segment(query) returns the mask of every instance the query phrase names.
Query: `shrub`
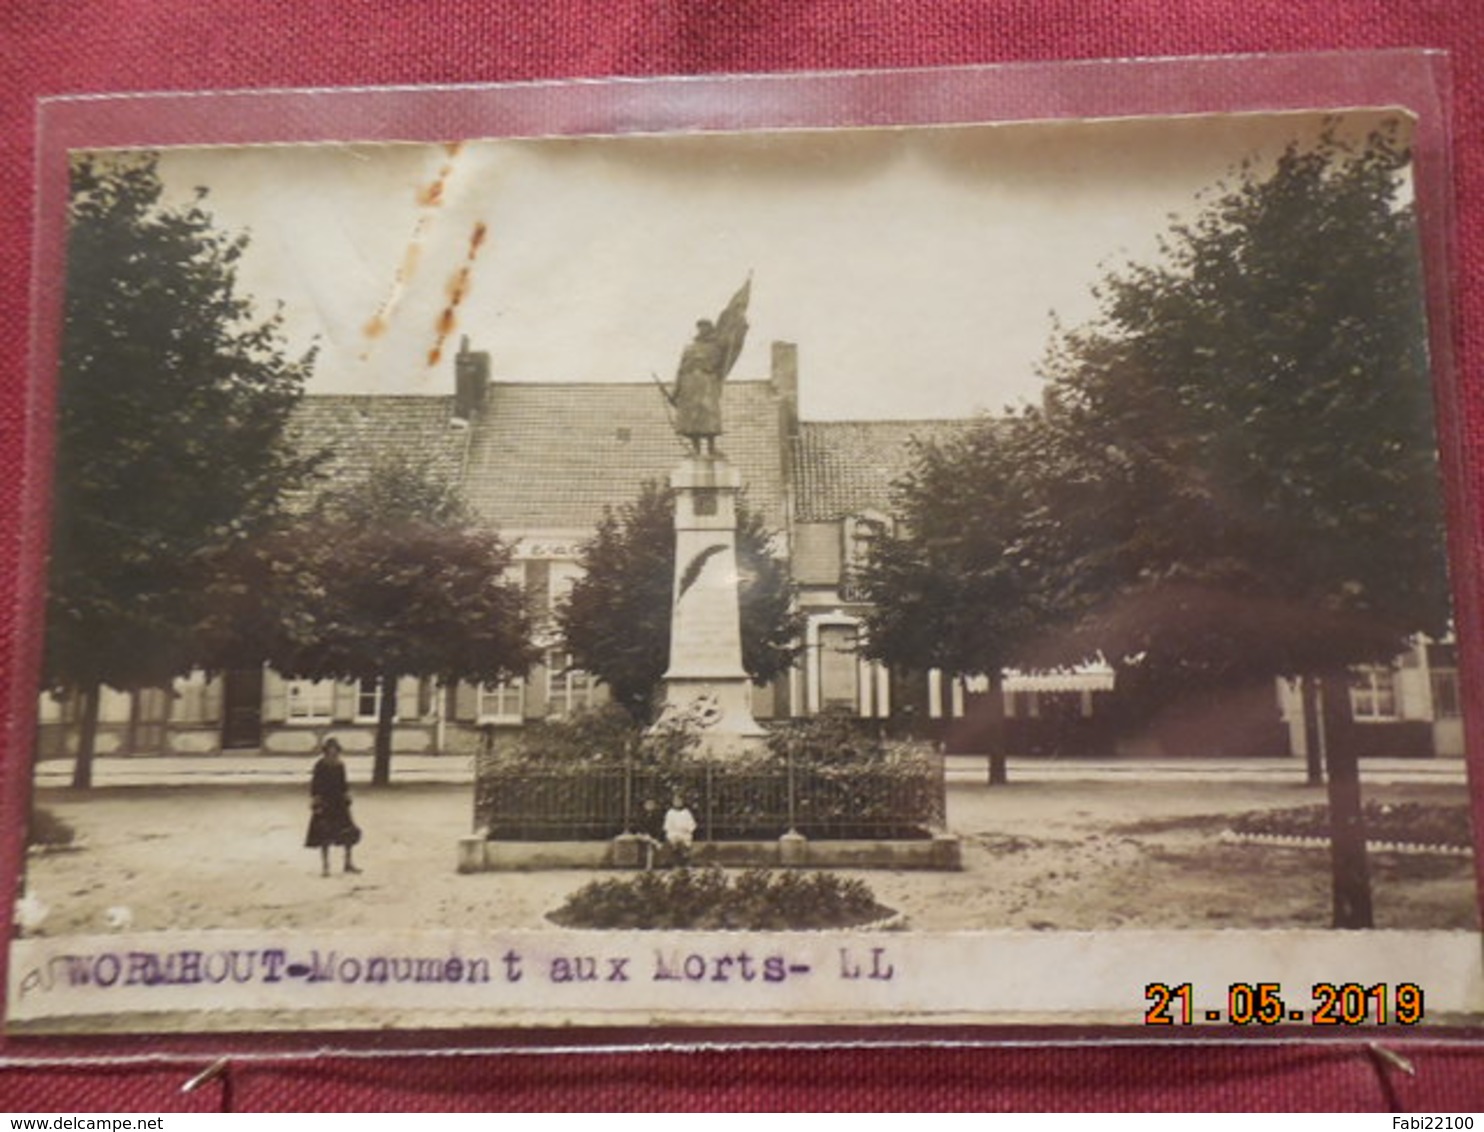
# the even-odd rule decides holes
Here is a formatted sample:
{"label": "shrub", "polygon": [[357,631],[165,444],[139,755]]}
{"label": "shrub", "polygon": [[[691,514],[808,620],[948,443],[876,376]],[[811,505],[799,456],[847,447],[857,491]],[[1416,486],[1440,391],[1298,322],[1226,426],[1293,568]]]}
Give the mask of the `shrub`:
{"label": "shrub", "polygon": [[623,709],[612,704],[583,709],[566,716],[528,725],[514,742],[502,747],[498,745],[493,755],[495,762],[506,765],[584,767],[596,764],[622,764],[638,747],[643,736]]}
{"label": "shrub", "polygon": [[767,737],[768,750],[780,761],[792,760],[797,764],[823,769],[830,767],[854,767],[883,760],[891,750],[902,751],[912,749],[906,744],[894,744],[889,747],[878,735],[874,721],[864,720],[839,712],[831,712],[810,718],[790,721],[772,730]]}
{"label": "shrub", "polygon": [[838,713],[783,724],[768,736],[768,748],[778,769],[793,772],[797,781],[795,827],[811,837],[914,836],[945,821],[942,760],[921,743],[883,740],[874,722]]}
{"label": "shrub", "polygon": [[561,926],[604,929],[677,930],[803,930],[851,927],[882,919],[893,912],[878,903],[869,886],[859,879],[843,879],[831,873],[749,870],[732,879],[720,868],[682,869],[666,872],[644,872],[632,878],[592,881],[573,894],[549,918]]}
{"label": "shrub", "polygon": [[674,792],[682,792],[700,824],[700,840],[769,839],[793,829],[810,838],[922,838],[944,821],[944,788],[941,760],[924,746],[884,742],[858,720],[828,716],[779,726],[757,750],[709,761],[695,753],[699,732],[692,721],[679,717],[642,733],[620,709],[609,707],[542,725],[478,761],[474,823],[501,840],[603,839],[628,831],[660,835],[660,819]]}
{"label": "shrub", "polygon": [[42,807],[37,807],[32,810],[27,833],[27,845],[40,848],[63,848],[71,845],[75,838],[75,831],[68,823],[59,818],[51,811]]}

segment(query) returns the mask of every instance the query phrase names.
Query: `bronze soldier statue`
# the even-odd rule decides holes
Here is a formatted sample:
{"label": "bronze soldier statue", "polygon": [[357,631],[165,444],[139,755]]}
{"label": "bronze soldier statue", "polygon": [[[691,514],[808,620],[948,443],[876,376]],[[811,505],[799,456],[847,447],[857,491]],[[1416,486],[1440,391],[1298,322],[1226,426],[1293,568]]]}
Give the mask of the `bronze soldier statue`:
{"label": "bronze soldier statue", "polygon": [[716,455],[715,439],[723,432],[721,402],[723,384],[740,354],[747,331],[746,311],[750,296],[750,278],[734,296],[715,323],[705,319],[698,322],[695,337],[685,349],[679,364],[673,392],[664,389],[666,397],[675,409],[674,425],[676,432],[690,443],[695,454]]}

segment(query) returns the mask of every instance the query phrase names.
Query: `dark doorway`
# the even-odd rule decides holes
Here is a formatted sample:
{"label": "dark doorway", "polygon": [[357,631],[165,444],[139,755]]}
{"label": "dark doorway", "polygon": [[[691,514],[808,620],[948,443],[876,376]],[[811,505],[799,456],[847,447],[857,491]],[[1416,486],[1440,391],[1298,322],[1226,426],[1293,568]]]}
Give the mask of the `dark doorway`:
{"label": "dark doorway", "polygon": [[262,728],[263,672],[261,668],[228,670],[224,675],[222,749],[261,747],[263,733]]}
{"label": "dark doorway", "polygon": [[819,627],[819,711],[844,710],[855,715],[859,704],[859,660],[857,652],[857,631],[855,625],[836,625],[826,624]]}

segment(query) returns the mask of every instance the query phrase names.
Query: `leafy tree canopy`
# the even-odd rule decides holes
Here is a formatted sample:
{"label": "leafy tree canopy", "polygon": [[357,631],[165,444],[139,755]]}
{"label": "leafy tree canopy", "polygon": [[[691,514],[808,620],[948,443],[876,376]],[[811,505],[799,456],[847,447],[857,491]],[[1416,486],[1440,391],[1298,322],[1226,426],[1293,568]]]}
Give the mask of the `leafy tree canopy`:
{"label": "leafy tree canopy", "polygon": [[1059,332],[1047,357],[1044,403],[999,421],[983,421],[958,442],[921,450],[898,495],[899,533],[881,540],[864,582],[874,603],[866,649],[888,662],[960,673],[1064,665],[1098,654],[1121,668],[1120,689],[1155,703],[1188,689],[1335,670],[1396,655],[1413,632],[1443,633],[1449,620],[1443,530],[1418,242],[1409,184],[1410,158],[1397,127],[1355,141],[1334,126],[1309,143],[1290,145],[1269,168],[1248,164],[1207,199],[1195,220],[1172,227],[1155,262],[1114,271],[1097,288],[1102,314],[1091,326]]}
{"label": "leafy tree canopy", "polygon": [[1289,146],[1266,175],[1249,166],[1190,222],[1171,229],[1157,263],[1126,268],[1104,280],[1100,322],[1063,335],[1048,358],[1046,405],[1026,418],[1041,451],[1042,497],[1077,551],[1066,586],[1068,610],[1084,614],[1081,627],[1108,658],[1218,679],[1238,674],[1294,674],[1392,657],[1412,632],[1444,632],[1448,617],[1442,513],[1417,236],[1408,190],[1409,154],[1392,129],[1353,143],[1332,129],[1312,144]]}
{"label": "leafy tree canopy", "polygon": [[[637,499],[605,514],[594,535],[584,546],[581,561],[584,572],[556,612],[559,626],[575,663],[608,685],[615,699],[638,720],[648,720],[669,659],[670,616],[675,564],[674,506],[672,493],[651,482],[644,484]],[[772,553],[773,540],[761,518],[738,501],[737,551],[743,668],[760,685],[788,670],[798,650],[800,620],[793,610],[791,581],[786,564]]]}
{"label": "leafy tree canopy", "polygon": [[209,606],[207,595],[219,557],[271,523],[285,492],[297,486],[314,462],[285,442],[285,428],[312,366],[312,353],[296,359],[286,356],[278,313],[263,317],[237,287],[237,266],[249,237],[218,231],[203,204],[204,189],[190,205],[168,205],[153,154],[81,156],[73,162],[56,420],[56,454],[46,621],[45,680],[49,685],[83,692],[82,728],[74,785],[88,786],[101,684],[127,690],[164,683],[202,660],[199,626]]}
{"label": "leafy tree canopy", "polygon": [[512,554],[494,531],[476,525],[452,490],[409,461],[391,458],[378,463],[364,480],[324,492],[298,529],[299,621],[290,625],[298,639],[281,659],[283,671],[296,675],[352,679],[399,675],[491,682],[523,674],[533,657],[529,640],[531,621],[520,586],[506,579]]}
{"label": "leafy tree canopy", "polygon": [[1323,748],[1328,775],[1335,927],[1370,927],[1373,920],[1356,754],[1334,735],[1345,684],[1334,675],[1357,663],[1390,660],[1416,632],[1445,632],[1449,609],[1420,255],[1410,188],[1410,158],[1398,125],[1351,142],[1336,124],[1313,143],[1288,146],[1267,174],[1249,166],[1190,223],[1171,229],[1159,262],[1114,273],[1101,287],[1102,321],[1064,336],[1050,356],[1043,433],[1069,473],[1058,514],[1096,553],[1075,560],[1080,628],[1151,702],[1184,687],[1302,674],[1311,782]]}
{"label": "leafy tree canopy", "polygon": [[374,781],[388,781],[394,708],[391,690],[400,676],[491,683],[522,675],[534,660],[531,616],[521,586],[507,578],[513,555],[496,533],[477,524],[450,486],[416,463],[394,457],[380,460],[363,480],[326,488],[296,524],[240,554],[232,586],[236,608],[247,612],[225,636],[230,649],[258,648],[257,656],[287,675],[314,679],[381,680],[383,711],[378,723]]}
{"label": "leafy tree canopy", "polygon": [[191,666],[212,554],[258,531],[271,519],[285,490],[298,484],[310,462],[286,445],[283,431],[311,368],[312,357],[286,358],[278,314],[262,319],[236,287],[236,269],[248,236],[220,233],[201,203],[167,206],[153,155],[79,157],[72,169],[65,303],[57,409],[56,469],[48,608],[47,673],[50,683],[78,688],[104,683],[126,689],[164,682]]}
{"label": "leafy tree canopy", "polygon": [[865,654],[898,667],[920,670],[936,668],[949,675],[990,674],[1027,662],[1033,643],[1043,650],[1052,611],[1051,547],[1032,545],[1039,508],[1019,422],[983,419],[955,438],[915,445],[911,470],[896,484],[894,506],[900,521],[895,530],[881,531],[860,579],[872,604],[866,616]]}

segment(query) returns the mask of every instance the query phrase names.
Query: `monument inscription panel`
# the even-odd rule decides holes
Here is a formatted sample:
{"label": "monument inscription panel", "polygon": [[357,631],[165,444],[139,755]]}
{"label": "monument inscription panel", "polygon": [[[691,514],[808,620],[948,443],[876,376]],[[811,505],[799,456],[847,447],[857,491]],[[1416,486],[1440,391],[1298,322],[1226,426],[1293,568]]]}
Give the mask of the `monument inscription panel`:
{"label": "monument inscription panel", "polygon": [[691,563],[699,565],[699,573],[690,585],[678,593],[674,615],[670,675],[687,677],[735,677],[742,675],[734,551],[723,544],[714,544],[720,552],[707,555],[704,549]]}

